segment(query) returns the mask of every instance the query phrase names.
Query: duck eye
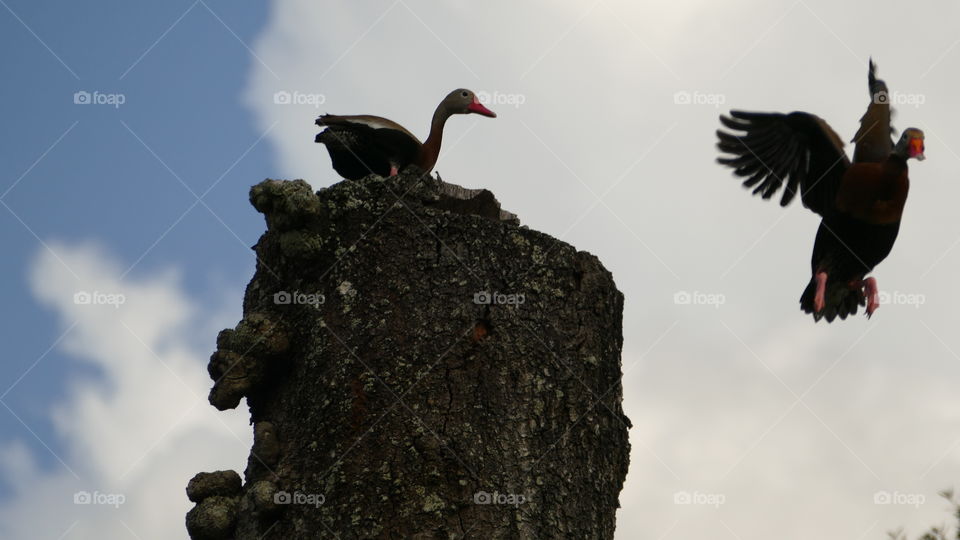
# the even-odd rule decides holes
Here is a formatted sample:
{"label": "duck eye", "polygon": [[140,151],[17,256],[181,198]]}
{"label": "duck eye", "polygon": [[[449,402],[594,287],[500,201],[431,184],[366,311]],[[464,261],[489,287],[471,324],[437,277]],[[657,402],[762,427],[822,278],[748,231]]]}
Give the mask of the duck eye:
{"label": "duck eye", "polygon": [[462,97],[468,97],[469,93],[466,91],[464,91],[461,93]]}

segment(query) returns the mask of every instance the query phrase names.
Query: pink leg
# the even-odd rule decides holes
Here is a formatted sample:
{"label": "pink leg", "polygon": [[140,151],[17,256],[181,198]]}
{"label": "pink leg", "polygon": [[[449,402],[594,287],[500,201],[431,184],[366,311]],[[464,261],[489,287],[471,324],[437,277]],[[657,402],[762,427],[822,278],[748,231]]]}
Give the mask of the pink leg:
{"label": "pink leg", "polygon": [[868,299],[867,310],[868,319],[873,314],[880,305],[879,300],[877,281],[874,277],[869,277],[862,282],[865,290],[864,291]]}
{"label": "pink leg", "polygon": [[391,168],[390,171],[389,176],[394,176],[398,175],[398,171],[399,172],[396,166],[391,164]]}
{"label": "pink leg", "polygon": [[814,301],[814,309],[817,314],[825,308],[825,291],[827,279],[827,276],[826,272],[821,271],[816,273],[815,277],[817,285]]}

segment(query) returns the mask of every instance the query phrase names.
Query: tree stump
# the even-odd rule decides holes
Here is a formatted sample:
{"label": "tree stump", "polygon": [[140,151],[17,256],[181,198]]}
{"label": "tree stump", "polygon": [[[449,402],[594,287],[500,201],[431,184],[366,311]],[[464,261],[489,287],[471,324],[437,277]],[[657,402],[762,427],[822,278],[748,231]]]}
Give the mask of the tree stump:
{"label": "tree stump", "polygon": [[222,331],[208,369],[214,382],[209,401],[220,410],[234,408],[246,396],[256,436],[236,504],[208,504],[210,508],[231,510],[232,529],[225,534],[221,519],[194,519],[189,529],[192,538],[284,539],[299,538],[613,538],[618,498],[629,463],[628,421],[621,408],[622,295],[596,257],[522,225],[486,190],[466,190],[409,168],[396,177],[345,181],[314,193],[305,182],[267,180],[251,189],[251,202],[266,218],[267,230],[256,245],[257,269],[244,298],[244,318],[236,328]]}

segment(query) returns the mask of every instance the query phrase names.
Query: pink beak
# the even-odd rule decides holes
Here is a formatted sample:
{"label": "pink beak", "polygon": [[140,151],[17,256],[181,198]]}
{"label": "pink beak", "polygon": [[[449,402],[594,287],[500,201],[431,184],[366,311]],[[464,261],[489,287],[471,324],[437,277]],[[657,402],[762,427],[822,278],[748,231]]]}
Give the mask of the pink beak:
{"label": "pink beak", "polygon": [[485,116],[494,118],[498,115],[492,111],[487,108],[482,104],[475,98],[474,102],[470,104],[467,108],[469,112],[476,113]]}

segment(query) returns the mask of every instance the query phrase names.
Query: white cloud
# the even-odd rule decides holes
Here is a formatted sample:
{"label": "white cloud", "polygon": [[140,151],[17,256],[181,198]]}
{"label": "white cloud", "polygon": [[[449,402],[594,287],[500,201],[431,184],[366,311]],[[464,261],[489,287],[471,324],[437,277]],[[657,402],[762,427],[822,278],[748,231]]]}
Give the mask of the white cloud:
{"label": "white cloud", "polygon": [[[184,515],[191,506],[183,489],[195,472],[232,468],[242,471],[252,439],[244,410],[219,413],[205,401],[211,384],[204,368],[211,349],[196,349],[197,341],[214,347],[214,333],[199,340],[194,327],[208,328],[206,319],[213,310],[199,304],[184,291],[176,272],[171,271],[143,278],[121,277],[124,267],[100,246],[54,243],[37,254],[30,271],[31,287],[36,298],[56,312],[66,333],[59,347],[80,363],[96,367],[100,376],[73,379],[66,395],[50,404],[57,440],[44,441],[62,462],[41,469],[22,442],[15,442],[0,449],[4,477],[13,494],[0,508],[3,537],[11,539],[56,538],[185,538]],[[123,505],[74,504],[75,492],[123,495]],[[237,321],[219,313],[219,326],[232,326]],[[89,303],[75,303],[75,293],[89,292]],[[123,299],[106,305],[109,297]]]}
{"label": "white cloud", "polygon": [[[262,128],[281,122],[270,135],[286,177],[307,179],[317,188],[338,181],[323,148],[313,142],[315,108],[273,105],[271,97],[278,88],[324,93],[322,112],[379,114],[395,119],[422,137],[436,101],[455,86],[525,95],[522,107],[500,106],[498,119],[457,118],[450,122],[439,167],[446,181],[490,189],[525,223],[598,255],[626,294],[624,366],[634,366],[625,379],[625,405],[634,422],[632,461],[618,516],[621,538],[882,538],[885,531],[903,525],[913,532],[949,519],[935,493],[960,475],[960,447],[952,428],[960,414],[960,400],[949,382],[960,376],[952,308],[960,298],[953,276],[960,250],[951,248],[960,232],[950,221],[960,187],[951,181],[960,153],[951,89],[956,87],[954,3],[935,2],[924,9],[943,14],[934,20],[898,10],[869,9],[870,29],[863,23],[864,7],[817,0],[786,4],[741,0],[732,4],[697,1],[653,5],[626,1],[445,4],[415,0],[326,5],[302,0],[273,2],[271,18],[254,49],[273,73],[254,63],[246,99]],[[914,124],[927,130],[927,161],[912,166],[913,187],[898,245],[876,273],[882,290],[925,294],[923,306],[884,305],[874,318],[815,325],[799,313],[797,301],[809,277],[809,255],[817,225],[816,217],[795,203],[789,211],[751,198],[713,161],[717,114],[731,108],[815,112],[849,140],[867,103],[866,58],[872,54],[891,88],[927,96],[922,107],[901,107],[895,121],[900,129]],[[674,492],[699,490],[727,496],[720,509],[673,505]],[[877,490],[924,493],[922,507],[875,505],[872,496]],[[722,306],[673,304],[675,291],[724,294]],[[684,91],[723,97],[720,106],[674,104],[674,94]],[[677,324],[648,354],[643,354],[676,320]]]}

